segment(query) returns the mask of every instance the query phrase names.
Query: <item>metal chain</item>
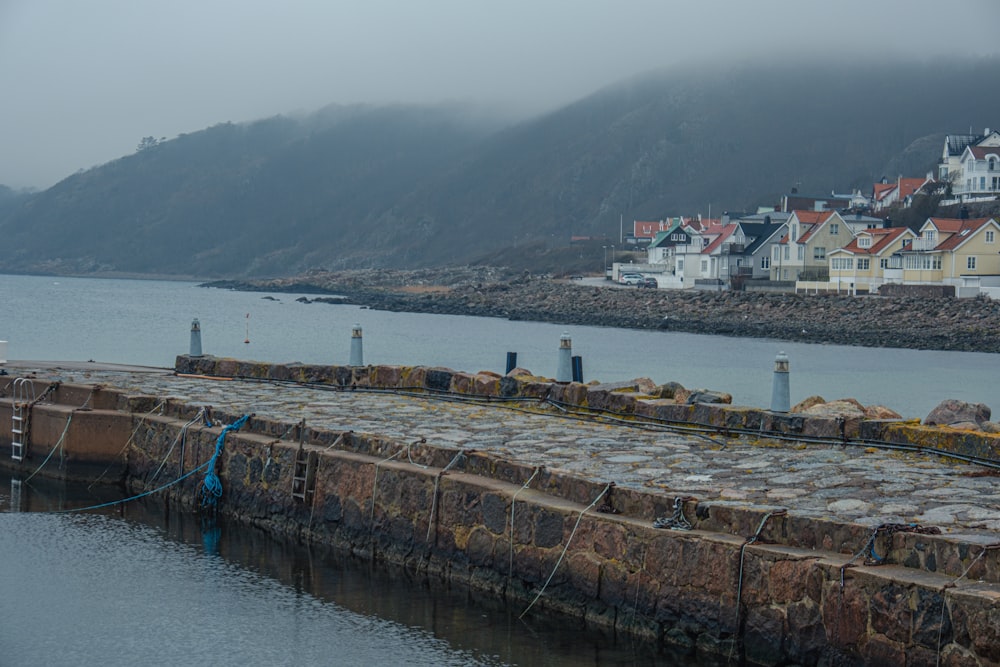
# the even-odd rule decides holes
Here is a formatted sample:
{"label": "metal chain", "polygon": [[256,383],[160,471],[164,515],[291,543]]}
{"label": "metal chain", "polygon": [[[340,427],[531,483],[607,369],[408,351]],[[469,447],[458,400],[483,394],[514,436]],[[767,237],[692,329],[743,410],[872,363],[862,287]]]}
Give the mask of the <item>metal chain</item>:
{"label": "metal chain", "polygon": [[676,497],[673,506],[674,510],[672,516],[668,518],[664,517],[657,518],[653,523],[653,527],[660,529],[683,530],[690,530],[694,527],[686,518],[683,511],[684,504],[686,500],[693,500],[693,498],[683,497]]}

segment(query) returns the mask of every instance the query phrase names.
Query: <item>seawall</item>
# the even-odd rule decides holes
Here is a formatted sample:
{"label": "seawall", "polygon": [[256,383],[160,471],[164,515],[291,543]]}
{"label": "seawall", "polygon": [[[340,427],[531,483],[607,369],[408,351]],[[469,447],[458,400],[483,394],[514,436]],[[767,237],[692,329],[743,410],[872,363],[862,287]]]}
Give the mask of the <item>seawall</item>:
{"label": "seawall", "polygon": [[[530,614],[545,609],[704,653],[740,656],[755,664],[994,664],[1000,659],[999,553],[987,547],[1000,540],[993,529],[934,535],[928,526],[887,527],[872,545],[884,564],[864,565],[873,554],[862,551],[875,529],[869,523],[808,517],[792,498],[782,505],[693,499],[679,485],[652,491],[625,486],[610,466],[604,479],[554,468],[466,446],[450,446],[421,427],[421,414],[385,433],[308,425],[269,415],[261,408],[242,430],[227,435],[217,466],[225,490],[219,510],[278,533],[325,543],[504,597]],[[510,421],[500,406],[507,400],[548,401],[622,419],[621,431],[654,421],[714,431],[726,448],[753,438],[752,447],[777,455],[813,438],[829,438],[842,448],[863,434],[994,456],[996,444],[988,436],[880,420],[815,419],[715,404],[685,404],[644,394],[641,381],[598,386],[551,383],[540,377],[458,373],[444,368],[282,366],[208,358],[179,357],[177,370],[207,379],[188,379],[184,392],[199,382],[208,387],[204,396],[243,396],[247,406],[290,391],[291,382],[334,388],[314,402],[331,403],[366,390],[400,390],[428,396],[474,397],[486,423]],[[129,489],[140,493],[201,466],[213,453],[221,429],[196,418],[204,403],[158,394],[62,383],[32,408],[35,424],[30,459],[11,467],[22,474],[35,469],[63,432],[64,466],[42,472],[69,476],[77,461],[92,461],[91,470],[117,461]],[[162,492],[172,501],[196,508],[202,475],[194,475]],[[256,384],[255,398],[236,384],[206,378],[238,376],[282,384]],[[208,410],[218,423],[231,423],[241,414],[216,408]],[[6,423],[13,403],[6,391],[0,399],[0,424]],[[90,412],[117,425],[94,432]],[[654,517],[665,518],[672,527],[655,527]],[[39,391],[50,385],[39,377]],[[100,454],[90,445],[101,440]]]}

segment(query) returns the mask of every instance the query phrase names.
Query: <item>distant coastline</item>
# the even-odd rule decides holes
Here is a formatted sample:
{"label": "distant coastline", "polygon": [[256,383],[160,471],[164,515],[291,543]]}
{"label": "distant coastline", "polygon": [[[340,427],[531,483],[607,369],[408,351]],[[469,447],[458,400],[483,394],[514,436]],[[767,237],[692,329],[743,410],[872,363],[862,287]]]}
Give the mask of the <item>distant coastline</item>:
{"label": "distant coastline", "polygon": [[410,271],[363,271],[315,272],[292,278],[245,281],[211,281],[201,286],[236,290],[339,295],[348,303],[392,311],[481,316],[565,324],[660,330],[857,346],[1000,353],[1000,303],[988,299],[856,297],[624,288],[518,274],[504,269],[469,267],[461,269]]}

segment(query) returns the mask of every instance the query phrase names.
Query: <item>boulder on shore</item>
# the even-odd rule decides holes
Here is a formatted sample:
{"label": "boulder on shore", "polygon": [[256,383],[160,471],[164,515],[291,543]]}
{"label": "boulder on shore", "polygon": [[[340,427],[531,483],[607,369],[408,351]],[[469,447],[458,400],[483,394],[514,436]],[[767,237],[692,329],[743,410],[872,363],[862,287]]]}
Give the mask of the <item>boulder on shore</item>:
{"label": "boulder on shore", "polygon": [[923,422],[924,425],[936,425],[957,426],[961,425],[966,428],[973,428],[981,429],[982,425],[990,421],[991,410],[987,405],[980,403],[975,404],[955,399],[948,399],[943,401],[927,415]]}

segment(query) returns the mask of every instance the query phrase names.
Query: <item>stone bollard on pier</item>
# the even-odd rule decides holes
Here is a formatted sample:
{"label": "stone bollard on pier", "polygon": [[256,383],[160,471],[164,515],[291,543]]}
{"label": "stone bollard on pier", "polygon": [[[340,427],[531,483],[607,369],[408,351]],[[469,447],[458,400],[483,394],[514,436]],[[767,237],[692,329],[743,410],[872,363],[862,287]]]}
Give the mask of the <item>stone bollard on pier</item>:
{"label": "stone bollard on pier", "polygon": [[363,358],[363,351],[362,328],[360,324],[355,324],[352,328],[351,338],[350,357],[349,365],[353,367],[359,367],[364,365]]}
{"label": "stone bollard on pier", "polygon": [[771,411],[776,412],[789,412],[790,406],[789,358],[782,350],[776,357],[774,368],[772,388]]}
{"label": "stone bollard on pier", "polygon": [[199,320],[196,318],[192,320],[190,334],[190,342],[189,355],[193,357],[198,357],[203,356],[200,324]]}
{"label": "stone bollard on pier", "polygon": [[568,333],[564,333],[560,338],[559,352],[556,379],[557,382],[571,382],[573,378],[572,365],[572,348],[571,339]]}

